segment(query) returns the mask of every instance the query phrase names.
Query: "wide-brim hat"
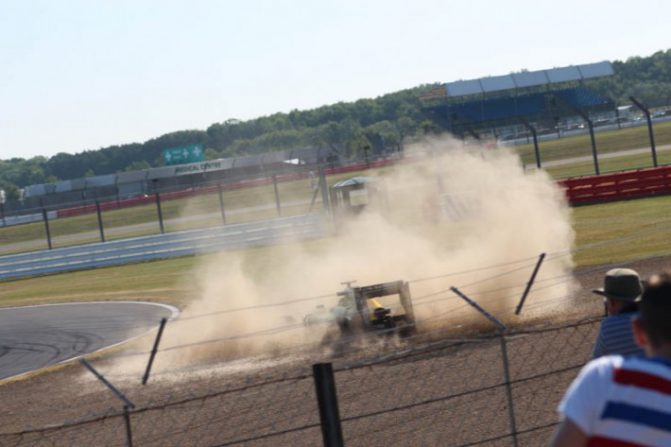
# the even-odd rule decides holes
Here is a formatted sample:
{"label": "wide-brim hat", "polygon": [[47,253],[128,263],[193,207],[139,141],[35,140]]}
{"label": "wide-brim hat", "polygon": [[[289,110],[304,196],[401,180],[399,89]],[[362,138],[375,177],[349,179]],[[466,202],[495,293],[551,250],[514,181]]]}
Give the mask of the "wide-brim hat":
{"label": "wide-brim hat", "polygon": [[643,292],[642,282],[637,272],[631,269],[623,268],[616,268],[608,271],[604,278],[604,288],[593,289],[593,293],[612,299],[628,302],[638,302]]}

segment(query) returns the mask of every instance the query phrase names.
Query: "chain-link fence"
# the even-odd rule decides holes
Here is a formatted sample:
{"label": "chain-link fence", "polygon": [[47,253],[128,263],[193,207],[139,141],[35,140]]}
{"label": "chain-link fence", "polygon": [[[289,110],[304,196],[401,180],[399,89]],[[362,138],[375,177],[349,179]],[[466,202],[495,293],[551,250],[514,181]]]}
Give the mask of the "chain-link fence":
{"label": "chain-link fence", "polygon": [[[402,342],[390,339],[376,346],[354,344],[344,355],[332,358],[344,441],[347,446],[406,445],[500,445],[544,445],[557,423],[556,405],[581,366],[589,360],[599,324],[598,316],[568,324],[537,326],[529,329],[517,328],[500,334],[487,331],[432,341],[431,334],[423,333]],[[246,360],[177,368],[153,375],[147,386],[139,386],[139,377],[113,371],[114,358],[94,360],[94,364],[133,401],[134,408],[128,408],[82,368],[73,367],[32,378],[30,390],[23,391],[21,382],[5,385],[2,390],[9,413],[3,416],[0,445],[26,446],[135,445],[149,446],[298,445],[321,445],[322,438],[315,386],[311,370],[314,356],[300,354],[300,345],[261,362],[251,370],[245,366]],[[144,363],[146,351],[119,355],[141,355]],[[598,314],[599,306],[591,306],[592,314]],[[179,350],[196,348],[182,345]],[[15,413],[12,407],[28,413]]]}
{"label": "chain-link fence", "polygon": [[46,204],[14,212],[3,212],[0,216],[0,255],[64,247],[95,242],[103,242],[135,237],[214,227],[222,225],[257,222],[279,217],[295,216],[320,211],[324,208],[323,195],[318,193],[319,179],[318,171],[311,171],[312,167],[301,167],[289,174],[269,174],[261,177],[231,176],[225,179],[194,185],[184,185],[153,189],[145,194],[127,198],[108,196],[93,197],[82,195],[81,200],[50,205]]}
{"label": "chain-link fence", "polygon": [[[576,300],[574,296],[552,294],[553,287],[573,281],[572,273],[541,276],[533,283],[532,294],[523,309],[524,320],[515,320],[511,306],[497,306],[496,298],[519,297],[529,284],[526,280],[538,262],[538,256],[410,281],[412,287],[441,278],[444,282],[412,297],[416,310],[440,300],[454,300],[448,311],[418,320],[418,334],[404,339],[375,334],[364,343],[355,342],[335,353],[314,342],[299,340],[291,346],[272,346],[272,336],[303,330],[303,321],[289,321],[262,331],[178,342],[159,348],[158,359],[168,355],[194,359],[157,369],[145,387],[140,382],[150,351],[144,347],[88,360],[134,404],[124,405],[85,369],[75,364],[22,381],[2,384],[0,395],[5,410],[0,415],[0,445],[20,446],[141,445],[171,446],[194,445],[320,445],[323,439],[311,365],[327,360],[333,364],[345,445],[450,445],[533,446],[545,444],[557,423],[556,405],[581,366],[589,360],[603,308],[599,300]],[[188,316],[168,324],[167,331],[174,325],[192,324],[192,331],[222,323],[217,317],[242,311],[262,312],[261,306]],[[492,332],[492,324],[453,294],[452,283],[497,316],[509,327],[503,332]],[[247,355],[243,347],[230,348],[239,339],[266,337],[270,346],[265,356]],[[616,240],[628,244],[660,229],[659,222]],[[317,304],[334,297],[336,293],[271,304],[288,308],[304,300]],[[138,372],[115,368],[130,359],[141,365]],[[544,263],[559,261],[571,253],[548,253]],[[612,240],[581,247],[594,250],[612,247]],[[523,275],[501,288],[500,281],[517,272]],[[202,357],[193,354],[207,346],[216,354]],[[476,278],[459,276],[477,270],[486,272]],[[446,322],[435,329],[430,323],[440,320]],[[482,321],[474,325],[469,315]],[[577,307],[567,311],[566,303]]]}
{"label": "chain-link fence", "polygon": [[[573,281],[572,275],[541,275],[534,281],[526,281],[544,257],[546,264],[562,260],[563,252],[408,281],[417,292],[422,284],[438,280],[461,287],[435,287],[426,293],[413,296],[415,310],[440,300],[450,302],[449,312],[417,318],[417,333],[402,339],[381,332],[338,341],[343,350],[294,336],[292,344],[272,345],[275,336],[299,333],[306,329],[300,320],[226,336],[170,340],[159,343],[157,361],[169,359],[148,375],[146,369],[154,339],[106,356],[88,360],[129,402],[123,401],[108,390],[90,372],[76,364],[1,386],[0,397],[6,410],[0,416],[0,445],[21,446],[140,445],[144,446],[301,445],[321,445],[322,435],[312,364],[325,361],[333,364],[340,421],[346,446],[368,445],[532,446],[544,444],[557,424],[556,406],[571,380],[590,358],[603,309],[601,300],[547,294],[555,285]],[[167,333],[183,325],[193,332],[229,321],[220,318],[250,311],[262,319],[265,308],[324,303],[334,298],[335,293],[190,315],[166,324]],[[497,307],[488,295],[513,293],[519,296],[534,283],[520,317],[514,315],[516,301]],[[492,331],[497,326],[460,299],[457,291],[480,303],[508,326],[505,330]],[[247,345],[237,343],[253,339],[267,344],[263,355],[246,351]],[[527,273],[503,289],[492,286],[520,270]],[[478,272],[478,280],[460,278],[460,274]],[[600,271],[595,268],[583,270],[583,274]]]}
{"label": "chain-link fence", "polygon": [[401,153],[390,152],[372,157],[363,156],[341,163],[306,163],[299,158],[269,165],[247,165],[241,161],[234,169],[207,172],[187,171],[169,177],[153,178],[145,171],[137,172],[139,180],[131,190],[124,192],[124,185],[113,183],[105,187],[84,188],[84,180],[72,181],[83,188],[62,193],[55,190],[48,194],[0,204],[0,255],[139,236],[236,223],[252,222],[280,216],[294,216],[323,208],[325,195],[318,189],[325,174],[337,180],[339,175],[372,168],[388,166],[403,161]]}

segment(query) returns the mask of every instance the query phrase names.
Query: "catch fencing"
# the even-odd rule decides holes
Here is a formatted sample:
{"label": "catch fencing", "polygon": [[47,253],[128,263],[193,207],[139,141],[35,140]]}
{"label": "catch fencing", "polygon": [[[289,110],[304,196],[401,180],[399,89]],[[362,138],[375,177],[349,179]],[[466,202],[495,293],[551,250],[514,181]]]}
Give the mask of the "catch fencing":
{"label": "catch fencing", "polygon": [[183,231],[260,222],[267,220],[317,213],[328,214],[330,208],[326,176],[334,176],[415,161],[410,157],[402,158],[394,157],[367,160],[343,166],[296,166],[291,173],[265,172],[261,174],[243,173],[224,179],[210,179],[198,184],[173,186],[169,188],[154,188],[146,194],[130,198],[82,193],[81,200],[51,204],[43,203],[37,207],[8,211],[0,202],[0,255],[59,248],[98,242],[103,243],[124,238],[172,233]]}
{"label": "catch fencing", "polygon": [[220,228],[237,224],[254,224],[266,221],[322,212],[329,204],[324,202],[320,187],[320,178],[316,175],[310,177],[307,169],[293,175],[272,175],[260,178],[231,178],[226,181],[175,190],[156,190],[147,195],[133,198],[106,197],[84,198],[80,201],[24,210],[20,213],[0,213],[0,255],[35,251],[47,249],[52,250],[81,244],[102,243],[135,237],[171,234],[192,230]]}
{"label": "catch fencing", "polygon": [[[269,172],[261,176],[248,174],[186,187],[153,190],[148,194],[132,198],[83,196],[81,201],[42,206],[9,213],[0,205],[0,255],[59,248],[96,242],[104,243],[112,240],[253,222],[319,212],[328,214],[331,208],[326,177],[385,167],[400,163],[413,163],[421,160],[420,156],[369,160],[338,167],[301,166],[291,173],[274,174]],[[565,191],[569,203],[577,205],[657,195],[671,194],[671,166],[562,180],[558,183]],[[444,205],[448,210],[464,208],[469,198],[452,193]]]}
{"label": "catch fencing", "polygon": [[[354,365],[335,364],[335,376],[345,446],[428,445],[455,446],[535,446],[545,444],[557,424],[556,407],[563,393],[580,368],[590,357],[592,343],[598,328],[598,321],[592,320],[558,327],[509,333],[501,338],[497,336],[484,336],[417,347],[405,353]],[[129,445],[126,428],[130,429],[133,446],[320,445],[322,438],[313,378],[308,371],[300,374],[236,386],[210,385],[199,395],[196,390],[174,390],[161,402],[154,396],[130,412],[127,421],[123,411],[112,411],[99,417],[43,428],[0,434],[0,444],[18,446],[50,445],[67,446],[94,445],[118,446]],[[507,356],[501,352],[502,340],[506,342]]]}
{"label": "catch fencing", "polygon": [[236,249],[307,240],[324,237],[328,234],[329,230],[323,218],[317,214],[270,219],[265,221],[242,224],[233,224],[219,227],[185,231],[98,243],[88,244],[20,254],[0,256],[0,280],[112,266],[214,252],[224,250]]}

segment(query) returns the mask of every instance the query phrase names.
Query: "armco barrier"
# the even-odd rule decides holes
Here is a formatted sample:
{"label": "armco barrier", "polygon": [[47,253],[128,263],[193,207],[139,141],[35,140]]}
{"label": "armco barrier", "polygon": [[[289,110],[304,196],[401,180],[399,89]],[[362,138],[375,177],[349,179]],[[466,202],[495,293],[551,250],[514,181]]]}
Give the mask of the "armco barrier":
{"label": "armco barrier", "polygon": [[101,243],[86,244],[27,253],[0,256],[0,280],[95,268],[205,253],[227,249],[237,249],[256,246],[274,245],[288,241],[322,238],[329,232],[328,226],[319,214],[307,214],[242,224],[230,224],[224,226],[182,231],[156,235],[114,240]]}
{"label": "armco barrier", "polygon": [[565,189],[568,200],[573,205],[597,203],[665,194],[671,194],[671,166],[665,166],[656,168],[642,169],[602,175],[568,179],[558,182]]}
{"label": "armco barrier", "polygon": [[[0,221],[0,227],[19,225],[29,223],[37,222],[41,222],[44,218],[43,213],[35,213],[31,214],[27,214],[14,216],[4,216]],[[53,219],[59,216],[56,211],[47,211],[47,219]]]}

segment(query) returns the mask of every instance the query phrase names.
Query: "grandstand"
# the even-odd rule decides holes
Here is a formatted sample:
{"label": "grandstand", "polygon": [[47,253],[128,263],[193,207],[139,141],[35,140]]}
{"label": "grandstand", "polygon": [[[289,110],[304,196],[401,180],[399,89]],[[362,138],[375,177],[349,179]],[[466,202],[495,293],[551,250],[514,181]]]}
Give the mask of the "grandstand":
{"label": "grandstand", "polygon": [[[537,150],[537,129],[554,129],[561,119],[578,116],[585,120],[592,131],[590,115],[596,112],[615,111],[615,106],[612,101],[589,89],[585,84],[585,80],[614,75],[613,68],[609,62],[597,63],[534,71],[525,71],[514,74],[451,82],[431,91],[422,98],[425,112],[436,122],[440,123],[445,129],[462,138],[469,134],[477,138],[484,132],[497,134],[497,130],[512,126],[525,126],[533,135]],[[537,163],[540,168],[540,161],[537,154]]]}

